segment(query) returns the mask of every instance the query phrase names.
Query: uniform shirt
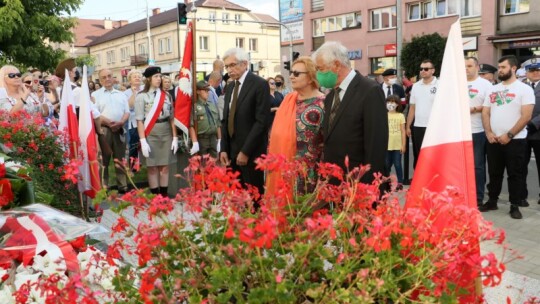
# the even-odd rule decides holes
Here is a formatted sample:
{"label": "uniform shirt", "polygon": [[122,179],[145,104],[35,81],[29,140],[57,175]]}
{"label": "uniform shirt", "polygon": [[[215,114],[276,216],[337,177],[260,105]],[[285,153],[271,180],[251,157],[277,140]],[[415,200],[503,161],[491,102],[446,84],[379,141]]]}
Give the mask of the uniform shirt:
{"label": "uniform shirt", "polygon": [[[154,92],[156,92],[156,88],[150,88],[148,92],[141,92],[136,96],[135,103],[135,119],[138,121],[144,121],[146,116],[150,111],[154,103]],[[159,116],[157,120],[160,120],[172,117],[174,112],[173,107],[170,96],[167,94],[165,98],[163,106]],[[165,94],[166,92],[161,91]]]}
{"label": "uniform shirt", "polygon": [[127,113],[129,114],[129,109],[128,100],[123,92],[115,89],[107,90],[103,87],[98,90],[92,93],[97,108],[102,115],[112,121],[117,122],[121,121],[122,117]]}
{"label": "uniform shirt", "polygon": [[[490,125],[493,132],[497,137],[505,134],[514,126],[521,116],[521,110],[523,105],[535,105],[535,100],[534,91],[530,86],[519,81],[515,81],[509,85],[504,85],[500,83],[492,87],[491,91],[486,97],[484,101],[484,107],[490,107]],[[515,139],[527,138],[527,128],[523,128],[519,133],[514,135]]]}
{"label": "uniform shirt", "polygon": [[193,114],[190,118],[190,127],[195,127],[195,119],[197,123],[197,134],[200,135],[204,134],[207,135],[213,135],[217,134],[217,128],[221,127],[217,106],[213,103],[209,101],[205,102],[199,98],[194,105]]}
{"label": "uniform shirt", "polygon": [[433,77],[433,79],[429,84],[425,84],[422,79],[415,83],[411,91],[410,100],[410,104],[415,104],[414,127],[427,127],[434,99],[437,89],[437,85],[438,81],[436,77]]}
{"label": "uniform shirt", "polygon": [[[482,106],[484,102],[486,95],[490,93],[494,86],[488,81],[480,77],[476,77],[478,78],[472,81],[468,81],[468,91],[470,99],[470,107],[475,107]],[[480,110],[480,112],[471,113],[471,127],[472,133],[476,133],[485,132],[482,124],[482,115]]]}

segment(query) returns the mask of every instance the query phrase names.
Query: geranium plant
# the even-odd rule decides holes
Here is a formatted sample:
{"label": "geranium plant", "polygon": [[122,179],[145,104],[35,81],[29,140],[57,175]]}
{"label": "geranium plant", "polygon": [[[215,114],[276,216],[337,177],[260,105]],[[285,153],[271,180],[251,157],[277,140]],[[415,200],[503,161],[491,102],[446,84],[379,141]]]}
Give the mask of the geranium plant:
{"label": "geranium plant", "polygon": [[[260,197],[254,188],[242,189],[237,174],[217,164],[210,158],[193,157],[185,173],[191,187],[181,190],[175,200],[183,203],[183,213],[172,212],[179,208],[176,202],[160,196],[154,197],[140,190],[123,195],[117,210],[121,216],[113,227],[114,241],[107,254],[109,259],[121,258],[122,254],[135,256],[138,265],[122,269],[114,282],[117,291],[132,302],[161,303],[308,303],[454,303],[458,301],[473,302],[482,298],[475,290],[475,281],[490,287],[499,284],[504,266],[493,254],[479,255],[478,240],[495,239],[502,244],[505,233],[494,231],[491,225],[483,220],[478,211],[452,204],[461,194],[451,187],[442,193],[426,193],[424,200],[432,206],[431,210],[405,209],[400,206],[396,193],[379,194],[379,185],[387,180],[378,176],[371,185],[358,182],[368,167],[354,169],[344,175],[339,167],[329,164],[318,164],[319,179],[314,192],[305,194],[303,189],[296,189],[296,181],[306,175],[306,165],[300,161],[288,162],[277,156],[267,156],[257,162],[262,170],[278,170],[285,178],[277,193]],[[133,208],[135,217],[143,217],[136,228],[122,214],[128,206]],[[256,211],[252,203],[259,199],[260,208]],[[441,230],[440,221],[443,214],[446,228]]]}

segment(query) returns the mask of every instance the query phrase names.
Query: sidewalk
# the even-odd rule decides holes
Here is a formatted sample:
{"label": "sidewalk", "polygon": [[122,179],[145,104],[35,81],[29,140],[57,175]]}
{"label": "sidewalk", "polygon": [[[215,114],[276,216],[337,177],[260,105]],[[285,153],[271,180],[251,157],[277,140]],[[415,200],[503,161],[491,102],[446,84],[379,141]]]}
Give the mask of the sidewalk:
{"label": "sidewalk", "polygon": [[[487,302],[491,304],[505,303],[508,296],[513,303],[524,303],[529,297],[536,296],[540,299],[540,206],[537,201],[529,200],[530,207],[520,208],[524,218],[520,220],[513,219],[508,215],[509,205],[506,197],[502,195],[498,205],[499,210],[482,213],[487,220],[493,222],[495,227],[504,229],[506,233],[506,241],[511,249],[515,250],[524,258],[511,261],[506,264],[507,269],[504,274],[500,285],[494,288],[485,288],[484,292]],[[100,223],[109,230],[115,224],[118,217],[115,213],[106,209]],[[485,241],[481,246],[482,253],[493,251],[500,260],[503,253],[499,245]],[[140,221],[132,216],[133,212],[128,210],[124,213],[127,220],[136,227]],[[97,238],[109,244],[115,241],[108,233]],[[178,203],[178,208],[173,211],[170,216],[183,212],[182,205]],[[131,263],[138,264],[136,260],[127,260]],[[143,213],[138,218],[146,218]]]}

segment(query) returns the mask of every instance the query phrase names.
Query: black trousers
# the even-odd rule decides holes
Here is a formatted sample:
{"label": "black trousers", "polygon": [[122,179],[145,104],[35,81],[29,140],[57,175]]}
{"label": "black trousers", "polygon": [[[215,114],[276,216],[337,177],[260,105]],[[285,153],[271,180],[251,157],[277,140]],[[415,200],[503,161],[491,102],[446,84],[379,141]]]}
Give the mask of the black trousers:
{"label": "black trousers", "polygon": [[489,180],[487,187],[490,201],[497,201],[501,191],[505,168],[507,172],[508,178],[509,201],[513,205],[517,205],[523,200],[527,199],[526,178],[526,173],[524,169],[524,164],[526,160],[527,152],[527,139],[514,139],[505,145],[488,143],[486,149],[488,166]]}
{"label": "black trousers", "polygon": [[231,161],[231,166],[232,170],[240,172],[239,178],[241,183],[244,185],[247,184],[257,187],[260,195],[264,194],[264,171],[255,169],[256,165],[254,161],[255,159],[250,158],[245,166],[238,166],[236,163],[236,158]]}
{"label": "black trousers", "polygon": [[526,151],[526,156],[524,164],[525,175],[525,179],[527,177],[528,173],[528,164],[529,164],[532,153],[534,150],[534,154],[537,160],[536,161],[537,172],[539,179],[539,188],[540,186],[540,140],[528,140],[527,143],[528,145]]}
{"label": "black trousers", "polygon": [[426,127],[415,127],[413,126],[411,130],[412,135],[413,153],[414,160],[413,163],[413,168],[415,168],[417,163],[420,152],[425,134],[426,130]]}

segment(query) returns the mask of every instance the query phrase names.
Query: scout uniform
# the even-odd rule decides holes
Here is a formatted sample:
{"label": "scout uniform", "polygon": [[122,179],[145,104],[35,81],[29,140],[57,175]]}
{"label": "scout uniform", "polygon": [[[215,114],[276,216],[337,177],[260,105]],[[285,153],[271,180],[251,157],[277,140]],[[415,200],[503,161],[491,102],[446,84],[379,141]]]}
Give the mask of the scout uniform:
{"label": "scout uniform", "polygon": [[[216,105],[211,102],[202,99],[200,95],[198,95],[198,99],[193,106],[190,122],[190,127],[195,129],[197,136],[197,141],[199,145],[199,149],[198,154],[201,155],[209,154],[216,159],[217,156],[218,130],[221,126],[219,118],[219,113]],[[209,90],[209,85],[204,81],[199,81],[197,84],[197,90]]]}

